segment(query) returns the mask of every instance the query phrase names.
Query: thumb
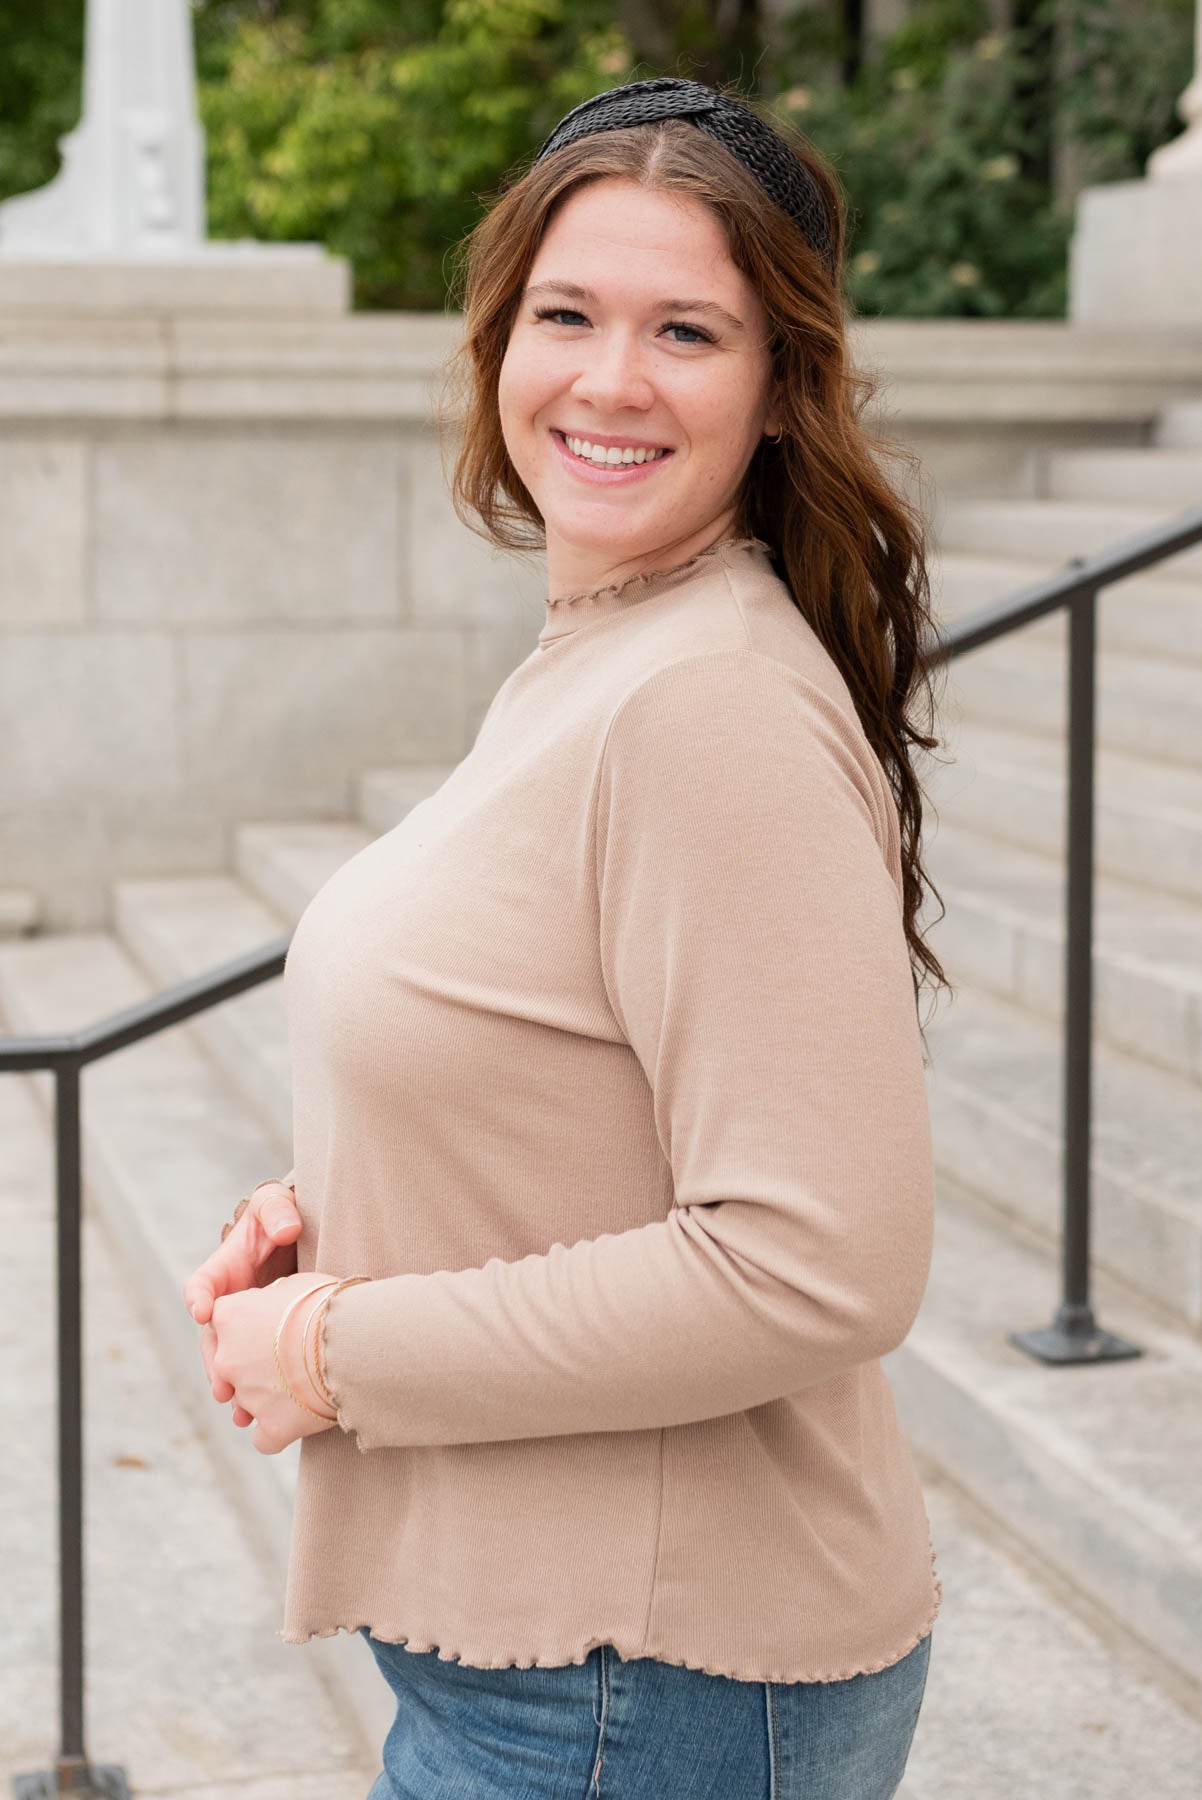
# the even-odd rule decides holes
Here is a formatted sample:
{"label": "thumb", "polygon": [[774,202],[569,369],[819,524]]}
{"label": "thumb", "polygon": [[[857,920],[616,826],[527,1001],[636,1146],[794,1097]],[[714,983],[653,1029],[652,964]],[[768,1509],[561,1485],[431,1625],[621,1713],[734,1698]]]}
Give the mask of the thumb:
{"label": "thumb", "polygon": [[201,1325],[208,1323],[211,1317],[214,1295],[211,1285],[202,1277],[195,1277],[189,1282],[186,1297],[188,1308],[195,1322]]}
{"label": "thumb", "polygon": [[264,1228],[275,1242],[285,1242],[302,1229],[302,1221],[296,1208],[291,1202],[284,1200],[276,1200],[263,1207],[261,1217]]}

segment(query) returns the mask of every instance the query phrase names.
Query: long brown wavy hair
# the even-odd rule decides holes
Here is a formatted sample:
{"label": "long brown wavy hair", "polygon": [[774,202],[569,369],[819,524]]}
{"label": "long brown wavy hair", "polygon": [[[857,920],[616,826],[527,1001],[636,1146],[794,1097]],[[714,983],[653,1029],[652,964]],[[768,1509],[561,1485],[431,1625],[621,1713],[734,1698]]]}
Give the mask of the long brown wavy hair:
{"label": "long brown wavy hair", "polygon": [[458,518],[496,547],[523,552],[546,548],[542,517],[507,454],[498,405],[499,373],[529,271],[553,214],[572,191],[605,178],[627,179],[657,192],[692,195],[711,206],[725,226],[731,259],[758,292],[770,324],[770,348],[785,435],[778,444],[762,438],[747,468],[732,532],[765,540],[777,571],[846,680],[866,735],[886,773],[900,820],[904,923],[916,1001],[924,974],[956,992],[915,923],[925,887],[939,896],[921,864],[922,789],[911,763],[911,746],[932,750],[941,739],[919,730],[915,715],[920,697],[928,726],[935,715],[927,529],[923,513],[878,468],[873,449],[904,460],[919,481],[919,459],[901,443],[864,431],[858,416],[875,395],[878,383],[850,366],[842,285],[847,209],[835,169],[812,143],[791,127],[775,127],[816,184],[831,222],[837,278],[734,154],[686,120],[668,120],[591,134],[510,172],[479,222],[454,250],[448,298],[465,314],[465,338],[445,367],[438,414],[445,463],[446,429],[459,439],[449,487]]}

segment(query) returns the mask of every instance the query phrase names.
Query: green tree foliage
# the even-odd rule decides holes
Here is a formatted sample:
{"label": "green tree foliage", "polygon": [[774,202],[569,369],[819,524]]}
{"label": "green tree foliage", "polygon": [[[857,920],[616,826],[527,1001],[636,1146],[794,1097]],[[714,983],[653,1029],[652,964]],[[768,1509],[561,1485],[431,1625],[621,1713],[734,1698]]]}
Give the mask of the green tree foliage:
{"label": "green tree foliage", "polygon": [[1064,64],[1057,98],[1061,126],[1080,150],[1082,183],[1115,181],[1140,176],[1152,151],[1177,135],[1184,124],[1177,103],[1191,75],[1195,0],[1063,0]]}
{"label": "green tree foliage", "polygon": [[773,108],[808,135],[834,161],[849,197],[848,298],[867,316],[1062,316],[1066,306],[1067,254],[1073,210],[1025,172],[1030,136],[1013,96],[1030,72],[1029,56],[1018,33],[996,34],[988,30],[988,11],[981,0],[941,0],[915,7],[908,22],[869,60],[853,90],[839,94],[827,84],[798,85],[775,96]]}
{"label": "green tree foliage", "polygon": [[446,0],[446,4],[396,5],[380,0],[311,0],[270,10],[249,4],[210,7],[217,30],[205,34],[200,106],[208,140],[210,233],[214,236],[318,240],[353,260],[358,305],[418,309],[442,307],[446,292],[448,253],[479,216],[486,199],[509,167],[532,152],[570,106],[618,81],[628,68],[626,48],[605,0]]}
{"label": "green tree foliage", "polygon": [[1042,120],[1029,117],[1021,96],[1041,91],[1042,28],[1052,16],[1059,21],[1056,135],[1084,156],[1086,181],[1140,177],[1148,152],[1181,128],[1175,107],[1192,68],[1192,0],[1046,0],[1045,8],[1028,7],[1028,28],[994,32],[985,0],[914,0],[902,26],[875,45],[856,83],[841,91],[833,79],[834,46],[807,14],[796,15],[768,110],[795,124],[834,161],[849,197],[848,297],[859,312],[871,316],[1064,316],[1067,300],[1067,260],[1075,207],[1030,173],[1038,165]]}
{"label": "green tree foliage", "polygon": [[59,166],[58,141],[78,120],[80,109],[84,0],[41,0],[35,9],[25,0],[0,0],[0,197],[31,190],[51,180]]}
{"label": "green tree foliage", "polygon": [[[523,163],[570,106],[625,79],[670,72],[735,83],[766,114],[795,124],[834,161],[849,196],[848,298],[861,313],[899,316],[1062,316],[1072,208],[1038,178],[1041,123],[1023,97],[1047,92],[1046,45],[1038,3],[1023,9],[1032,30],[993,31],[986,0],[912,0],[902,26],[872,43],[854,81],[844,83],[843,9],[835,4],[799,7],[768,24],[751,0],[737,8],[689,0],[214,0],[194,0],[200,111],[207,135],[209,236],[321,241],[352,260],[358,306],[437,310],[445,304],[452,249],[476,221],[508,170]],[[1138,177],[1150,150],[1181,128],[1175,105],[1192,72],[1192,0],[1044,0],[1059,22],[1056,133],[1076,147],[1085,180]],[[42,185],[57,168],[57,141],[78,119],[84,0],[0,1],[0,197]]]}

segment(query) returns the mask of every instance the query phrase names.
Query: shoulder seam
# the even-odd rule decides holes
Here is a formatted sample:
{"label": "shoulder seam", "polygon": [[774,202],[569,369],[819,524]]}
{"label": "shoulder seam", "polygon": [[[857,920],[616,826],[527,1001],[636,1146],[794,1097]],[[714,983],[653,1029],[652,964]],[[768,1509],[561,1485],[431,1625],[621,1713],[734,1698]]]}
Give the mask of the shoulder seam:
{"label": "shoulder seam", "polygon": [[726,646],[690,652],[661,665],[644,676],[624,695],[615,708],[606,726],[598,760],[598,770],[604,764],[615,725],[628,706],[647,688],[669,672],[685,665],[733,657],[747,659],[768,670],[783,680],[786,685],[796,684],[814,701],[821,712],[845,730],[851,723],[843,709],[816,683],[781,659],[770,655],[748,642],[741,646]]}

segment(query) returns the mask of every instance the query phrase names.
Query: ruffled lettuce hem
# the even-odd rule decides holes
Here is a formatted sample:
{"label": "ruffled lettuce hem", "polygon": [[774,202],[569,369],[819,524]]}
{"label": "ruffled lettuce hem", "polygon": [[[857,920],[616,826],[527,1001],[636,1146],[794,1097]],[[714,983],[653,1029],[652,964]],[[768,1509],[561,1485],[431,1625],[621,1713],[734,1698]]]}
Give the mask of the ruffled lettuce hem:
{"label": "ruffled lettuce hem", "polygon": [[723,538],[674,567],[650,568],[601,586],[583,589],[549,598],[545,604],[552,609],[576,605],[580,602],[610,599],[633,592],[639,588],[668,576],[672,577],[673,583],[706,562],[718,558],[725,549],[757,548],[770,553],[772,546],[757,536],[732,536]]}
{"label": "ruffled lettuce hem", "polygon": [[828,1683],[879,1672],[901,1661],[930,1633],[941,1608],[943,1593],[933,1542],[929,1540],[932,1606],[922,1626],[899,1647],[877,1660],[835,1671],[819,1670],[796,1673],[775,1673],[730,1666],[716,1667],[624,1645],[609,1637],[588,1640],[575,1654],[538,1653],[524,1656],[517,1654],[503,1661],[490,1660],[487,1654],[467,1647],[455,1648],[405,1635],[399,1627],[377,1626],[370,1620],[300,1631],[278,1630],[275,1635],[282,1643],[305,1644],[315,1637],[328,1638],[343,1632],[357,1636],[365,1627],[377,1641],[401,1647],[416,1655],[436,1652],[438,1661],[459,1663],[479,1669],[546,1668],[582,1665],[601,1643],[612,1643],[623,1661],[638,1660],[649,1655],[671,1666],[741,1681],[780,1684],[803,1682]]}

